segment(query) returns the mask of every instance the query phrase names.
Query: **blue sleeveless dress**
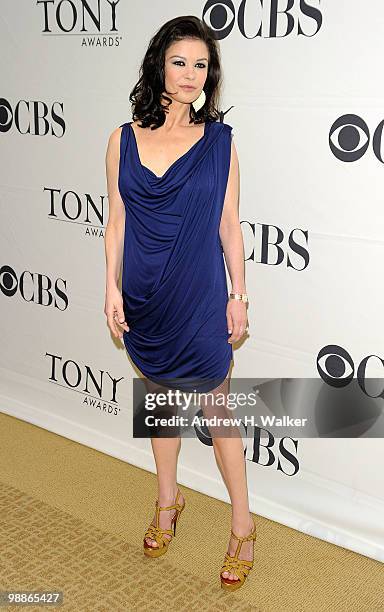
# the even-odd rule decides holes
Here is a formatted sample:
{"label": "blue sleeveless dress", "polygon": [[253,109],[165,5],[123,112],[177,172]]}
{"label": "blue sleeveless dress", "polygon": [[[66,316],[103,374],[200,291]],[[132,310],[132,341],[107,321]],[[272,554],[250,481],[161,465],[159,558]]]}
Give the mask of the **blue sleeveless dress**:
{"label": "blue sleeveless dress", "polygon": [[122,291],[124,314],[130,330],[123,332],[124,345],[133,362],[147,379],[170,388],[185,391],[207,392],[218,386],[226,377],[233,355],[232,345],[228,341],[229,336],[226,318],[228,294],[223,252],[219,234],[219,228],[229,172],[231,149],[231,125],[219,122],[205,122],[203,136],[160,177],[141,163],[135,134],[130,122],[122,124],[118,183],[119,191],[125,206],[126,214],[122,270]]}

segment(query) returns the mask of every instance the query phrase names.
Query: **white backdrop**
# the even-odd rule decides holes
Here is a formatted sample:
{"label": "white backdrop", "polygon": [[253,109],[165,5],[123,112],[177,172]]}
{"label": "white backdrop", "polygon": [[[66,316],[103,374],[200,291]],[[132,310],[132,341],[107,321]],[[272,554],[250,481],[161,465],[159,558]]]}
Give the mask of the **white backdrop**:
{"label": "white backdrop", "polygon": [[[94,19],[85,11],[81,0],[18,3],[6,0],[1,10],[2,84],[0,107],[1,150],[1,273],[0,290],[2,334],[0,410],[155,472],[149,440],[132,439],[132,377],[138,375],[120,342],[111,337],[104,317],[105,261],[103,240],[108,211],[104,160],[109,134],[132,116],[128,96],[138,77],[138,69],[150,38],[165,21],[179,15],[197,14],[219,33],[225,84],[220,107],[224,121],[232,126],[240,163],[240,211],[245,244],[250,336],[235,352],[232,377],[320,377],[331,387],[339,377],[354,375],[367,357],[366,378],[382,376],[384,335],[381,318],[384,303],[380,272],[383,255],[382,170],[381,141],[384,88],[378,61],[384,49],[384,7],[382,2],[295,0],[287,13],[285,2],[254,2],[147,2],[88,0]],[[312,535],[379,560],[384,561],[382,518],[384,514],[383,447],[381,439],[285,439],[284,446],[297,458],[298,470],[282,454],[276,438],[271,466],[262,447],[257,462],[254,442],[247,440],[247,467],[252,511]],[[184,440],[179,465],[179,482],[215,497],[229,501],[211,450],[196,439]],[[329,354],[328,360],[319,361],[320,353]]]}

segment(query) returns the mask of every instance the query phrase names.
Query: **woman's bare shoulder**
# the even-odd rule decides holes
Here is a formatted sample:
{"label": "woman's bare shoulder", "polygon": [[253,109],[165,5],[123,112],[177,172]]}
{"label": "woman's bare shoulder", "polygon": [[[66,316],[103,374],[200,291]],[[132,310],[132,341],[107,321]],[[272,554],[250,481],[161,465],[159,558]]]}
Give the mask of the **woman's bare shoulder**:
{"label": "woman's bare shoulder", "polygon": [[126,125],[127,124],[122,124],[114,129],[111,133],[110,135],[110,139],[114,141],[119,141],[124,125]]}
{"label": "woman's bare shoulder", "polygon": [[115,128],[110,134],[108,139],[107,152],[107,156],[115,159],[119,158],[120,152],[120,146],[121,136],[124,124],[120,126]]}

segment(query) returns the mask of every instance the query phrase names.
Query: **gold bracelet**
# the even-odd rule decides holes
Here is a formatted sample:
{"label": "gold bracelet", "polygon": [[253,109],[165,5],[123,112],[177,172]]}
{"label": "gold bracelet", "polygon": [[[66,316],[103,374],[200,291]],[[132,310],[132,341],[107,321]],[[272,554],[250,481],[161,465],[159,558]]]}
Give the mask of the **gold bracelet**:
{"label": "gold bracelet", "polygon": [[234,299],[242,301],[246,303],[250,302],[246,293],[230,293],[229,295],[229,299]]}

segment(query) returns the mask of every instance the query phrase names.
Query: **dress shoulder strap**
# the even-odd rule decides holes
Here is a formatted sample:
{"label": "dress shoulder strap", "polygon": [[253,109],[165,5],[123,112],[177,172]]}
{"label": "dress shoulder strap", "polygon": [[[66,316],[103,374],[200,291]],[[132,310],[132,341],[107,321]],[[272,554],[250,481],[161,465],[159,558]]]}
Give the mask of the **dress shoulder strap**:
{"label": "dress shoulder strap", "polygon": [[127,150],[128,138],[128,132],[127,128],[129,124],[130,123],[126,122],[118,126],[122,128],[120,136],[120,165],[122,165],[123,161],[124,161]]}

